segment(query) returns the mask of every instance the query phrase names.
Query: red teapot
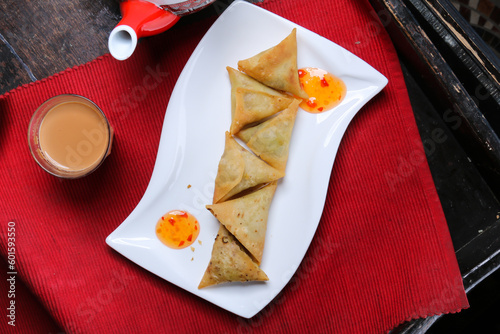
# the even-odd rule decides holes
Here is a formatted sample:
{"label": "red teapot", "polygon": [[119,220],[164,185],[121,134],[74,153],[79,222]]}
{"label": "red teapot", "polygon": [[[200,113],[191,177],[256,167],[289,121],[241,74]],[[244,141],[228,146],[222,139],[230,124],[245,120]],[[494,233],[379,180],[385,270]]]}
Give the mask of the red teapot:
{"label": "red teapot", "polygon": [[113,57],[119,60],[124,60],[130,57],[134,53],[139,38],[155,35],[163,32],[169,29],[179,20],[181,16],[192,13],[206,7],[216,0],[125,0],[120,2],[120,10],[123,18],[111,32],[108,41],[108,47],[110,52]]}

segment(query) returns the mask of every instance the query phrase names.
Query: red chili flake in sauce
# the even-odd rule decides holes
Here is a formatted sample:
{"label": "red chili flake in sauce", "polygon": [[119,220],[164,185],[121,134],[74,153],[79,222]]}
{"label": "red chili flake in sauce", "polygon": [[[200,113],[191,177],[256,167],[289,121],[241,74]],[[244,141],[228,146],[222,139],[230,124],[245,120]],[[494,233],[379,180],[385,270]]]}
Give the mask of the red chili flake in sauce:
{"label": "red chili flake in sauce", "polygon": [[187,238],[187,241],[191,242],[192,241],[192,237],[193,237],[191,233]]}
{"label": "red chili flake in sauce", "polygon": [[303,70],[298,70],[298,74],[300,78],[306,75],[307,72]]}
{"label": "red chili flake in sauce", "polygon": [[324,111],[322,110],[325,108],[321,107],[316,110],[320,111]]}
{"label": "red chili flake in sauce", "polygon": [[185,243],[182,239],[182,242],[181,240],[178,246],[179,247],[180,247]]}
{"label": "red chili flake in sauce", "polygon": [[175,222],[176,221],[172,218],[171,218],[167,220],[169,221],[168,222],[173,226]]}
{"label": "red chili flake in sauce", "polygon": [[328,87],[329,85],[329,84],[325,78],[322,78],[320,81],[321,88],[322,87]]}
{"label": "red chili flake in sauce", "polygon": [[317,105],[318,104],[314,101],[310,99],[307,101],[307,105],[312,108],[315,108]]}

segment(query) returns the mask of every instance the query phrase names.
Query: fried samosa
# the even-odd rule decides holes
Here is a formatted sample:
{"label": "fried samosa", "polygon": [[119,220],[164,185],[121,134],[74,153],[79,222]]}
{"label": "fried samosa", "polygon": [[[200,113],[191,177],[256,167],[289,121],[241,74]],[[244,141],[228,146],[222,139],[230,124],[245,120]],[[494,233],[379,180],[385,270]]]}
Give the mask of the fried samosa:
{"label": "fried samosa", "polygon": [[238,281],[242,282],[249,281],[267,281],[268,278],[264,271],[253,261],[233,235],[229,233],[227,229],[221,224],[213,246],[211,258],[206,270],[198,287],[200,289],[213,285],[228,282],[233,282]]}
{"label": "fried samosa", "polygon": [[292,133],[300,101],[296,99],[291,103],[289,107],[273,118],[253,127],[240,131],[237,136],[245,142],[248,147],[258,156],[263,160],[281,172],[285,173],[289,152],[289,147]]}
{"label": "fried samosa", "polygon": [[256,186],[274,181],[284,176],[284,173],[277,170],[248,151],[244,148],[226,131],[225,147],[224,152],[219,162],[218,169],[215,181],[215,188],[214,192],[213,203],[217,203],[224,201],[237,194],[245,190]]}
{"label": "fried samosa", "polygon": [[245,74],[230,67],[227,67],[231,84],[231,122],[230,133],[234,135],[245,126],[252,123],[257,122],[275,114],[284,109],[292,102],[293,98],[266,86]]}
{"label": "fried samosa", "polygon": [[278,44],[250,58],[238,61],[238,69],[260,82],[277,90],[288,92],[303,99],[309,98],[299,83],[297,60],[297,50],[296,29],[295,27],[288,36]]}
{"label": "fried samosa", "polygon": [[239,242],[245,247],[259,265],[262,259],[268,220],[269,210],[277,185],[275,181],[258,190],[244,196],[231,200],[225,202],[212,205],[207,205],[207,209],[218,219],[221,224],[225,226],[230,233],[234,235]]}
{"label": "fried samosa", "polygon": [[244,88],[238,88],[235,93],[236,105],[234,118],[231,124],[230,131],[233,135],[240,131],[245,126],[262,120],[277,113],[278,112],[285,109],[291,103],[293,99],[289,97],[283,97],[255,91]]}

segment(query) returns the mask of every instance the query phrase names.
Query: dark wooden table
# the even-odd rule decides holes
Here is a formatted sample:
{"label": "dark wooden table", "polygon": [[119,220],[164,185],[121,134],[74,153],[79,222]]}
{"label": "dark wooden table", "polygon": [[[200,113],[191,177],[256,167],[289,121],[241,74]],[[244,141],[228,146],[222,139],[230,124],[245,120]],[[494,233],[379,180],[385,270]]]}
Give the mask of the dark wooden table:
{"label": "dark wooden table", "polygon": [[67,1],[57,0],[47,1],[5,0],[0,2],[0,95],[18,86],[46,77],[70,67],[87,62],[107,52],[107,40],[109,33],[120,19],[120,15],[118,2],[113,0],[83,1]]}
{"label": "dark wooden table", "polygon": [[[425,82],[416,70],[416,65],[404,55],[405,44],[395,43],[399,50],[410,96],[423,142],[426,146],[427,156],[448,223],[466,288],[472,292],[474,286],[486,279],[493,279],[494,284],[500,283],[499,274],[491,275],[500,264],[500,203],[497,197],[499,192],[470,159],[467,151],[443,119],[440,111],[443,107],[436,104],[433,98],[425,88]],[[107,43],[109,33],[120,19],[119,4],[114,0],[74,1],[52,0],[48,1],[4,0],[0,2],[0,95],[19,86],[44,78],[69,68],[89,61],[108,52]],[[401,27],[391,28],[391,22],[396,21],[385,5],[399,1],[373,1],[374,6],[381,5],[373,11],[379,14],[391,35],[408,34],[408,28]],[[189,20],[196,20],[196,15],[208,15],[219,14],[232,0],[217,0],[213,6],[194,16],[183,18],[179,24],[189,24]],[[415,333],[428,331],[436,319],[419,322],[413,322],[400,327],[399,332]],[[479,297],[478,306],[472,305],[472,309],[477,309],[484,313],[485,301]],[[488,290],[489,300],[500,300],[500,291],[493,294]],[[441,132],[440,138],[447,139],[436,141],[436,130]],[[486,310],[497,307],[490,302]],[[491,286],[491,281],[477,285]]]}

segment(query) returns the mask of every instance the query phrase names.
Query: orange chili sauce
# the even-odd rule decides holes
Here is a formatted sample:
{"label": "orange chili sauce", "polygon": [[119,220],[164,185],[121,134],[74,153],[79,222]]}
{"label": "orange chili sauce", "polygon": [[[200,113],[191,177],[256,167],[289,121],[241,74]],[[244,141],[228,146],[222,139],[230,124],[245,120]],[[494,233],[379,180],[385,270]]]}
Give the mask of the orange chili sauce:
{"label": "orange chili sauce", "polygon": [[199,235],[200,229],[199,223],[194,216],[187,212],[179,210],[173,210],[162,216],[158,221],[156,225],[156,234],[160,241],[167,246],[174,249],[182,249],[192,245]]}
{"label": "orange chili sauce", "polygon": [[346,85],[341,79],[326,71],[318,68],[308,67],[299,69],[299,80],[303,88],[310,98],[304,100],[300,105],[301,108],[311,113],[320,113],[331,109],[338,105],[344,98],[346,94]]}

